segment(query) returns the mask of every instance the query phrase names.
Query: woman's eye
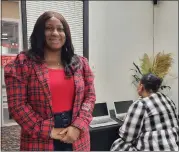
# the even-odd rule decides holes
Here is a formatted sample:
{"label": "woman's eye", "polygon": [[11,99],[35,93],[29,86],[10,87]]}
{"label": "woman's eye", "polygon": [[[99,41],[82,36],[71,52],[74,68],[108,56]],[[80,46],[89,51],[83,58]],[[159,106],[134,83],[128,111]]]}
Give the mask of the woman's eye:
{"label": "woman's eye", "polygon": [[61,28],[56,29],[60,32],[65,31],[63,30],[65,29]]}
{"label": "woman's eye", "polygon": [[57,28],[49,27],[44,28],[48,31],[52,31],[51,32],[55,30],[57,30],[59,32],[63,32],[64,30],[64,28]]}
{"label": "woman's eye", "polygon": [[53,28],[51,27],[46,27],[46,30],[53,30]]}

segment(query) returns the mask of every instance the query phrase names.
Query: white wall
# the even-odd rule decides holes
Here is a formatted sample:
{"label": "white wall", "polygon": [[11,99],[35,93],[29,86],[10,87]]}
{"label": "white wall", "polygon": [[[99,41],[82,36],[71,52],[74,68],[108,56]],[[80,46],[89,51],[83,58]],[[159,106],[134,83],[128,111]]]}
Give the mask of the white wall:
{"label": "white wall", "polygon": [[106,62],[108,54],[105,52],[109,52],[108,51],[105,44],[109,41],[108,40],[106,37],[107,24],[106,20],[107,4],[106,2],[98,1],[89,1],[89,59],[90,65],[95,67],[95,69],[93,69],[93,71],[95,75],[95,86],[97,98],[97,102],[101,102],[106,101],[108,95],[107,90],[108,86],[107,81],[107,74],[108,72],[106,68],[107,65]]}
{"label": "white wall", "polygon": [[[132,82],[130,69],[133,68],[132,61],[138,63],[138,59],[142,56],[144,52],[152,55],[153,49],[153,5],[152,1],[108,1],[90,1],[89,4],[89,61],[91,66],[94,67],[93,69],[95,76],[95,85],[97,98],[97,102],[101,102],[106,101],[110,109],[114,108],[113,107],[113,102],[116,101],[128,100],[137,98],[137,94],[135,89],[131,82]],[[177,38],[178,30],[178,22],[177,9],[178,9],[176,4],[168,2],[161,2],[157,9],[155,7],[155,50],[160,51],[164,49],[167,51],[171,50],[177,54],[178,48],[178,36]],[[172,85],[173,90],[172,95],[176,103],[178,102],[177,93],[178,87],[176,83]],[[178,74],[178,67],[176,63],[173,68]],[[178,55],[176,55],[176,60],[178,59]],[[159,19],[156,22],[156,18],[161,18]],[[167,26],[170,30],[166,30]],[[170,20],[167,23],[166,20]]]}
{"label": "white wall", "polygon": [[117,101],[134,99],[137,97],[135,88],[131,85],[131,73],[130,68],[133,68],[132,62],[135,61],[136,62],[141,55],[145,52],[150,53],[153,47],[153,29],[152,22],[153,18],[152,11],[153,13],[152,1],[147,1],[143,2],[139,1],[130,2],[118,1],[104,1],[90,1],[89,4],[89,53],[90,65],[96,67],[95,72],[95,83],[97,99],[97,102],[107,101],[110,109],[114,108],[113,107],[113,102]]}
{"label": "white wall", "polygon": [[[172,73],[175,77],[178,76],[178,1],[159,1],[158,6],[154,8],[155,15],[154,19],[155,31],[154,30],[155,35],[155,39],[154,44],[155,52],[158,52],[164,50],[164,51],[172,53],[174,60],[173,68],[171,70],[171,75]],[[166,81],[171,87],[172,88],[170,92],[168,92],[168,95],[173,99],[176,104],[177,108],[178,108],[178,78],[174,79],[173,77],[167,77]]]}

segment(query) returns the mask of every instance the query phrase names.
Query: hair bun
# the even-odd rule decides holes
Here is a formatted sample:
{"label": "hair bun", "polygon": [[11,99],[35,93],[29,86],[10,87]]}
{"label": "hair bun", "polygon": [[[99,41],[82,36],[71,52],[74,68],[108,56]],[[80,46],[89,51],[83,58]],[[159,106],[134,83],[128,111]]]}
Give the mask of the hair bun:
{"label": "hair bun", "polygon": [[160,86],[162,82],[162,79],[151,73],[149,73],[146,78],[147,82],[154,85],[159,85]]}
{"label": "hair bun", "polygon": [[162,79],[151,73],[147,73],[149,74],[144,75],[141,80],[141,83],[144,84],[146,90],[152,90],[153,92],[157,92],[160,87],[161,83],[162,83]]}

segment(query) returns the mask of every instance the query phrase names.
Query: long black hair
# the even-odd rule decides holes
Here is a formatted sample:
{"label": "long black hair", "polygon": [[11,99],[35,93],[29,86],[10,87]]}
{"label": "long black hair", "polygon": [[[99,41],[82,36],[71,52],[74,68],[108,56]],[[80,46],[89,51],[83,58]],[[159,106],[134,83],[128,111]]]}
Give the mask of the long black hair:
{"label": "long black hair", "polygon": [[161,85],[163,80],[155,75],[151,73],[149,73],[145,75],[141,78],[140,82],[142,82],[140,83],[144,85],[145,90],[151,93],[154,92],[152,93],[156,93],[159,89]]}
{"label": "long black hair", "polygon": [[56,12],[50,11],[46,11],[48,12],[45,12],[38,18],[36,22],[32,33],[30,37],[30,48],[27,52],[27,56],[34,60],[34,61],[38,63],[42,63],[44,60],[44,47],[46,42],[45,41],[45,25],[46,21],[52,17],[55,17],[60,20],[63,25],[64,29],[64,32],[66,36],[66,40],[64,45],[61,50],[61,59],[62,63],[65,68],[65,72],[68,76],[70,75],[69,71],[69,65],[70,65],[75,54],[74,53],[74,48],[72,42],[71,34],[69,26],[67,22],[64,17],[60,14]]}

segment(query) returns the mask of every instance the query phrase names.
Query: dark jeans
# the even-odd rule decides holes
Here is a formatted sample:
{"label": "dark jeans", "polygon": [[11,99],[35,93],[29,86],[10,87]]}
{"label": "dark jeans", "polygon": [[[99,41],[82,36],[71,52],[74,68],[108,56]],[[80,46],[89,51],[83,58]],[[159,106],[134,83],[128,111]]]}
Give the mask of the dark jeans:
{"label": "dark jeans", "polygon": [[[72,116],[72,112],[71,111],[67,111],[67,112],[60,113],[56,113],[54,114],[55,124],[55,128],[64,128],[70,125],[71,123]],[[54,140],[54,151],[70,151],[74,150],[72,148],[72,144],[70,144],[64,143],[59,140]]]}

